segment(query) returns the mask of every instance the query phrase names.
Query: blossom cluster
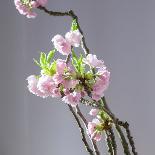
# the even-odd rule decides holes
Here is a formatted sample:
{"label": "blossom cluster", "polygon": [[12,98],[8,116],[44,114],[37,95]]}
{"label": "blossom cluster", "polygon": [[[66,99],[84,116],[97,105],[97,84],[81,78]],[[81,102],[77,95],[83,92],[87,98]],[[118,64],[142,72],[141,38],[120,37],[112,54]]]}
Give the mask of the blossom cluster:
{"label": "blossom cluster", "polygon": [[35,0],[37,1],[33,0],[14,0],[15,5],[17,10],[18,10],[20,14],[24,15],[28,18],[34,18],[38,15],[33,11],[33,9],[38,7],[41,6],[45,6],[47,2],[47,0]]}
{"label": "blossom cluster", "polygon": [[[40,63],[35,59],[36,64],[41,68],[41,74],[38,76],[32,75],[27,78],[28,82],[28,88],[30,92],[36,95],[44,98],[49,97],[60,97],[64,102],[73,106],[74,107],[80,103],[81,98],[88,97],[98,102],[104,94],[104,92],[107,88],[109,84],[110,73],[105,66],[103,61],[98,59],[96,55],[88,54],[85,58],[82,54],[78,57],[74,50],[76,46],[79,47],[82,39],[82,35],[77,28],[75,30],[75,23],[73,23],[71,31],[66,33],[65,37],[59,34],[53,37],[52,41],[54,45],[54,49],[47,54],[41,51],[40,58]],[[61,59],[53,60],[56,51],[60,52],[63,55],[71,56],[71,60],[67,62],[66,60]]]}
{"label": "blossom cluster", "polygon": [[94,118],[91,122],[88,122],[88,131],[87,129],[88,136],[89,134],[91,138],[97,141],[100,141],[102,136],[102,134],[103,132],[111,127],[111,121],[108,115],[102,111],[98,109],[90,109],[92,110],[88,113],[92,116],[94,116],[98,118]]}

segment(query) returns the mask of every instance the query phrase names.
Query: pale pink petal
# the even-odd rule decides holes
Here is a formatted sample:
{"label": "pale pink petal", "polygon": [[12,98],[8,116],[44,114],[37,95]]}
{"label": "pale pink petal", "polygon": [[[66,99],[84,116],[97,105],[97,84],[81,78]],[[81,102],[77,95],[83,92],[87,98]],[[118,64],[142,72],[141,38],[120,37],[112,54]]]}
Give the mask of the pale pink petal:
{"label": "pale pink petal", "polygon": [[76,31],[71,31],[66,33],[65,37],[67,40],[72,46],[79,47],[82,37],[83,37],[79,31],[80,30],[74,30]]}
{"label": "pale pink petal", "polygon": [[53,37],[52,41],[54,45],[58,52],[59,51],[61,54],[66,55],[67,55],[71,53],[71,44],[65,39],[60,35],[57,35]]}
{"label": "pale pink petal", "polygon": [[83,62],[86,64],[91,66],[92,67],[98,67],[96,68],[103,67],[104,66],[104,62],[102,60],[98,60],[96,55],[88,54],[86,58],[83,59]]}

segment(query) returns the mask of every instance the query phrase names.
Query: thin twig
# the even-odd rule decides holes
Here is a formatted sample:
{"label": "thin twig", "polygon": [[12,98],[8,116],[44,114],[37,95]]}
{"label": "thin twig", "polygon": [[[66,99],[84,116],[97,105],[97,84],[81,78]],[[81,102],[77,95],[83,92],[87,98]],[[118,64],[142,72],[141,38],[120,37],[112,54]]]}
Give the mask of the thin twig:
{"label": "thin twig", "polygon": [[113,151],[111,139],[109,135],[107,130],[105,130],[105,134],[106,138],[105,140],[107,145],[108,151],[110,155],[113,155]]}
{"label": "thin twig", "polygon": [[111,128],[107,131],[109,131],[110,135],[109,135],[111,139],[111,142],[113,150],[113,155],[117,155],[117,146],[114,133],[112,128]]}
{"label": "thin twig", "polygon": [[124,153],[127,155],[131,155],[128,144],[125,137],[123,132],[121,128],[118,123],[119,119],[117,119],[113,113],[111,111],[106,102],[105,98],[104,96],[101,100],[103,103],[105,108],[102,109],[110,116],[114,123],[114,125],[118,133],[121,140],[122,145],[124,149]]}
{"label": "thin twig", "polygon": [[[78,108],[78,104],[76,107],[77,113],[82,121],[83,121],[83,125],[84,123],[86,130],[87,128],[88,122],[87,121],[83,115],[79,107]],[[89,136],[91,142],[93,146],[94,151],[96,155],[100,155],[100,153],[97,146],[96,141]]]}
{"label": "thin twig", "polygon": [[138,152],[137,154],[136,150],[133,138],[131,135],[131,133],[129,129],[129,125],[128,122],[118,121],[118,124],[123,127],[125,128],[128,139],[132,149],[132,151],[134,155],[138,155]]}
{"label": "thin twig", "polygon": [[73,115],[77,123],[81,133],[83,143],[84,143],[86,149],[90,155],[94,155],[93,151],[92,150],[87,142],[85,135],[84,130],[82,126],[78,117],[74,111],[71,105],[68,104],[69,109]]}

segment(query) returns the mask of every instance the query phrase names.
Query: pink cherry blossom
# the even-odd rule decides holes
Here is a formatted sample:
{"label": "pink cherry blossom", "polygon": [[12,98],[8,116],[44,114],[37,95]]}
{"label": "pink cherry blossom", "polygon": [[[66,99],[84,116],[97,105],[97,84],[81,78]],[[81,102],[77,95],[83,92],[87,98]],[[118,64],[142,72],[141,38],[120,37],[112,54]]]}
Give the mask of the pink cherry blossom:
{"label": "pink cherry blossom", "polygon": [[75,92],[71,93],[63,97],[62,100],[63,101],[68,104],[69,104],[74,107],[79,103],[81,98],[81,94],[78,92]]}
{"label": "pink cherry blossom", "polygon": [[56,85],[50,76],[44,75],[45,76],[41,76],[39,79],[37,86],[40,91],[48,96],[51,96],[53,92],[53,89],[57,88],[56,87]]}
{"label": "pink cherry blossom", "polygon": [[86,58],[83,59],[83,62],[88,65],[92,67],[97,67],[98,68],[104,66],[104,62],[102,60],[98,60],[96,55],[88,54]]}
{"label": "pink cherry blossom", "polygon": [[96,128],[97,125],[100,125],[100,121],[97,119],[93,119],[91,123],[90,121],[88,124],[88,131],[87,131],[91,138],[97,141],[100,141],[101,139],[101,132],[97,131]]}
{"label": "pink cherry blossom", "polygon": [[30,4],[32,8],[36,8],[39,7],[40,3],[39,5],[38,1],[31,1]]}
{"label": "pink cherry blossom", "polygon": [[61,94],[59,88],[54,88],[52,92],[52,97],[61,97]]}
{"label": "pink cherry blossom", "polygon": [[54,75],[53,78],[52,78],[55,84],[58,84],[63,82],[63,75],[62,74],[58,74],[58,73]]}
{"label": "pink cherry blossom", "polygon": [[91,109],[91,111],[89,113],[90,115],[95,116],[98,114],[99,110],[100,109],[93,109],[95,108]]}
{"label": "pink cherry blossom", "polygon": [[70,54],[71,52],[71,44],[65,39],[60,35],[59,34],[55,36],[54,37],[52,40],[53,43],[55,47],[61,54],[66,55]]}
{"label": "pink cherry blossom", "polygon": [[37,79],[35,75],[32,75],[27,78],[28,82],[28,88],[31,93],[35,95],[39,96],[43,98],[47,97],[47,95],[39,90],[37,86],[38,84],[38,77]]}
{"label": "pink cherry blossom", "polygon": [[28,88],[31,93],[36,94],[38,90],[37,86],[38,80],[35,75],[32,75],[27,78],[28,84]]}
{"label": "pink cherry blossom", "polygon": [[29,9],[26,5],[20,4],[22,5],[17,5],[16,8],[19,12],[19,13],[23,15],[27,15],[29,13]]}
{"label": "pink cherry blossom", "polygon": [[97,101],[104,95],[104,91],[108,88],[109,84],[110,74],[110,72],[105,69],[104,70],[100,70],[100,72],[98,72],[99,77],[96,78],[96,83],[93,85],[92,98]]}
{"label": "pink cherry blossom", "polygon": [[80,82],[77,80],[65,80],[64,79],[63,84],[66,89],[75,88],[75,86]]}
{"label": "pink cherry blossom", "polygon": [[67,66],[65,60],[59,59],[57,59],[56,62],[56,67],[57,73],[61,74],[64,73],[64,70]]}
{"label": "pink cherry blossom", "polygon": [[80,30],[74,30],[76,31],[71,31],[66,33],[65,37],[66,39],[72,46],[79,47],[82,37],[83,37],[79,31]]}

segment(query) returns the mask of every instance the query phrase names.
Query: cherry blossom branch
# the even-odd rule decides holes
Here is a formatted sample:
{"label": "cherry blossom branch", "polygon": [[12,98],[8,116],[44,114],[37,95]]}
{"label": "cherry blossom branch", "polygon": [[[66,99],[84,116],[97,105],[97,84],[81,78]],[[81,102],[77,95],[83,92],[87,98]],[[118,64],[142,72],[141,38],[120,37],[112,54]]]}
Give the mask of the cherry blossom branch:
{"label": "cherry blossom branch", "polygon": [[[76,21],[78,29],[83,36],[82,38],[82,43],[81,45],[84,51],[84,52],[86,55],[89,54],[89,50],[86,44],[84,35],[83,34],[83,32],[81,28],[79,23],[78,18],[72,10],[65,12],[50,11],[45,8],[46,7],[40,6],[39,5],[38,9],[42,10],[46,13],[52,16],[69,16],[73,19],[76,19]],[[92,142],[93,147],[96,154],[96,155],[100,155],[98,148],[95,141],[93,140],[91,140]],[[86,126],[87,126],[86,121],[86,120],[82,114],[79,108],[78,111],[79,112],[77,112],[79,116]],[[70,57],[71,56],[67,57],[67,61],[69,61]],[[71,107],[69,107],[70,109],[71,110]],[[71,111],[72,112],[73,114],[73,111]],[[80,127],[82,127],[81,125]],[[74,116],[75,118],[75,115]],[[78,122],[79,124],[79,121]]]}
{"label": "cherry blossom branch", "polygon": [[84,144],[86,149],[90,155],[94,155],[93,151],[92,150],[87,142],[85,135],[84,130],[77,115],[76,114],[71,105],[68,104],[69,109],[73,115],[77,123],[81,134],[82,140]]}
{"label": "cherry blossom branch", "polygon": [[[94,155],[94,153],[90,147],[86,139],[84,130],[82,126],[78,117],[74,111],[72,106],[68,104],[69,109],[73,115],[79,127],[81,134],[82,140],[84,144],[86,149],[90,155]],[[80,117],[81,118],[82,116],[82,121],[84,121],[84,123],[87,127],[87,121],[81,113],[80,111],[78,114]],[[66,59],[66,64],[68,64],[70,60],[71,54],[69,54]]]}
{"label": "cherry blossom branch", "polygon": [[65,12],[49,11],[46,7],[40,6],[39,5],[38,9],[42,10],[46,13],[52,16],[70,16],[71,18],[76,20],[77,25],[78,29],[83,36],[82,40],[82,44],[81,45],[84,51],[84,52],[86,55],[89,54],[89,48],[87,47],[83,31],[82,30],[79,23],[78,18],[74,12],[72,11],[74,10],[70,10]]}
{"label": "cherry blossom branch", "polygon": [[[116,127],[117,133],[118,133],[121,140],[122,145],[124,149],[124,153],[127,155],[131,155],[130,152],[128,145],[128,144],[124,135],[124,134],[121,129],[119,125],[118,124],[118,120],[120,120],[116,118],[114,114],[110,111],[108,106],[105,101],[105,98],[102,99],[102,100],[104,104],[104,106],[100,104],[97,104],[96,108],[97,107],[107,113],[113,121],[114,125],[115,129]],[[92,106],[90,105],[95,106],[93,102],[92,104],[91,102],[84,99],[83,100],[82,98],[83,104],[85,100],[86,102],[86,104]]]}
{"label": "cherry blossom branch", "polygon": [[[77,113],[82,121],[84,122],[82,123],[86,126],[85,127],[87,131],[87,127],[88,123],[84,116],[83,115],[79,107],[78,106],[77,104],[76,109]],[[100,153],[97,146],[96,141],[94,140],[89,136],[91,142],[93,146],[94,151],[96,155],[100,155]]]}
{"label": "cherry blossom branch", "polygon": [[[113,121],[113,122],[118,133],[120,138],[121,138],[122,145],[124,149],[124,153],[127,155],[130,155],[130,151],[128,145],[128,144],[125,137],[123,132],[120,126],[120,124],[118,124],[119,119],[117,119],[113,113],[111,111],[108,106],[104,97],[103,97],[101,101],[103,102],[101,103],[94,102],[96,103],[82,102],[85,100],[81,99],[81,102],[87,105],[92,105],[90,106],[96,107],[106,112]],[[38,9],[42,10],[46,13],[52,16],[69,16],[73,19],[76,20],[77,26],[78,29],[83,36],[81,44],[81,45],[83,49],[85,54],[87,55],[89,54],[89,50],[86,44],[84,35],[83,34],[83,32],[79,24],[78,18],[72,10],[71,10],[64,12],[51,11],[47,10],[44,6],[39,6]],[[122,124],[122,125],[126,130],[127,136],[129,140],[130,146],[131,144],[133,154],[136,155],[137,155],[137,152],[135,150],[134,142],[131,136],[129,128],[129,125]],[[83,114],[78,111],[78,113],[77,113],[82,121],[85,123],[86,123],[86,121],[83,115]],[[94,147],[94,149],[96,149],[96,154],[99,153],[97,148]],[[96,146],[96,142],[94,143],[93,141],[93,146]],[[68,61],[70,58],[71,57],[68,57]],[[76,116],[73,113],[74,117]],[[115,151],[116,153],[116,149],[115,147]],[[75,110],[71,109],[73,110],[72,112]],[[101,104],[103,103],[104,105]],[[114,145],[114,140],[113,143]],[[80,110],[79,108],[78,110]],[[76,118],[78,118],[77,116]],[[114,137],[114,134],[113,135]]]}

